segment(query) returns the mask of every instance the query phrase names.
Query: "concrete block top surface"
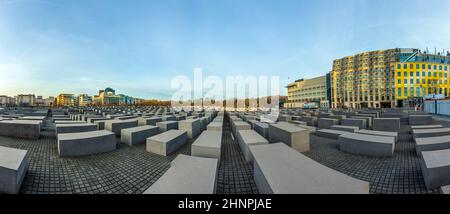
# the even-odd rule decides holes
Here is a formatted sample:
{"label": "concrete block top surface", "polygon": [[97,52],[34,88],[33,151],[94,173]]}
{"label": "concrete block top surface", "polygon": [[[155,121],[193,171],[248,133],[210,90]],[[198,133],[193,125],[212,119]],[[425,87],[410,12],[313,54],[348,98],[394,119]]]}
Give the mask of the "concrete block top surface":
{"label": "concrete block top surface", "polygon": [[348,132],[340,136],[343,138],[350,138],[355,140],[372,142],[386,144],[393,144],[395,143],[395,139],[393,137],[385,136],[370,135],[355,133],[350,133]]}
{"label": "concrete block top surface", "polygon": [[198,118],[196,119],[188,119],[180,121],[178,121],[180,125],[185,124],[189,124],[197,122],[200,122],[200,119]]}
{"label": "concrete block top surface", "polygon": [[323,132],[335,134],[339,134],[341,135],[349,133],[350,132],[337,130],[329,129],[320,129],[316,131],[319,132]]}
{"label": "concrete block top surface", "polygon": [[95,124],[85,123],[68,123],[70,124],[58,123],[60,124],[55,124],[55,127],[59,128],[60,127],[83,127],[96,126]]}
{"label": "concrete block top surface", "polygon": [[365,129],[361,129],[361,130],[356,131],[361,134],[371,134],[375,135],[388,136],[397,137],[398,135],[398,133],[396,132],[380,131],[370,130]]}
{"label": "concrete block top surface", "polygon": [[120,131],[127,132],[136,132],[152,129],[158,129],[158,127],[150,125],[144,125],[146,126],[141,126],[129,128],[123,129]]}
{"label": "concrete block top surface", "polygon": [[0,146],[0,168],[5,168],[14,170],[18,170],[27,153],[27,151],[26,150],[22,150],[6,147]]}
{"label": "concrete block top surface", "polygon": [[26,124],[35,125],[39,125],[43,122],[39,121],[29,120],[2,120],[4,121],[0,121],[0,124],[21,124],[28,125]]}
{"label": "concrete block top surface", "polygon": [[162,177],[147,190],[143,194],[150,194],[154,193],[165,194],[212,194],[214,190],[218,160],[214,158],[206,158],[193,156],[189,156],[180,154],[172,161],[171,166]]}
{"label": "concrete block top surface", "polygon": [[427,168],[431,168],[446,167],[450,166],[450,149],[445,149],[445,150],[425,151],[422,152],[422,157],[427,167]]}
{"label": "concrete block top surface", "polygon": [[271,124],[269,125],[279,129],[292,133],[297,132],[307,131],[306,129],[302,128],[299,127],[293,124],[291,124],[284,122],[280,122],[275,124]]}
{"label": "concrete block top surface", "polygon": [[202,133],[196,140],[193,144],[194,145],[204,147],[208,147],[215,148],[219,147],[220,149],[222,136],[222,131],[203,131]]}
{"label": "concrete block top surface", "polygon": [[445,128],[441,125],[414,125],[416,126],[411,126],[411,129],[432,129],[441,128]]}
{"label": "concrete block top surface", "polygon": [[400,118],[374,118],[374,121],[400,121]]}
{"label": "concrete block top surface", "polygon": [[439,128],[435,129],[413,129],[413,133],[416,134],[431,133],[435,133],[450,132],[450,128]]}
{"label": "concrete block top surface", "polygon": [[254,146],[250,147],[251,152],[264,175],[269,185],[271,186],[274,193],[315,194],[322,194],[320,193],[334,194],[369,193],[369,183],[356,179],[325,166],[296,151],[283,143],[270,144]]}
{"label": "concrete block top surface", "polygon": [[157,124],[165,125],[168,124],[176,124],[179,122],[177,121],[164,121],[160,122],[157,122]]}
{"label": "concrete block top surface", "polygon": [[136,122],[139,120],[135,119],[119,120],[113,119],[115,120],[105,120],[105,123],[109,123],[114,124],[125,123]]}
{"label": "concrete block top surface", "polygon": [[338,128],[351,129],[358,129],[360,128],[356,126],[352,126],[338,125],[333,125],[332,127]]}
{"label": "concrete block top surface", "polygon": [[448,136],[441,136],[431,137],[419,138],[415,138],[415,141],[417,145],[428,145],[440,143],[450,143],[450,135],[446,135]]}
{"label": "concrete block top surface", "polygon": [[240,136],[244,141],[245,144],[265,143],[269,143],[267,139],[266,139],[255,131],[253,130],[240,130],[238,132]]}
{"label": "concrete block top surface", "polygon": [[76,133],[72,133],[58,134],[58,140],[70,140],[88,138],[92,138],[97,137],[110,135],[114,135],[114,133],[110,131],[104,130],[99,130],[97,131],[93,131]]}
{"label": "concrete block top surface", "polygon": [[172,130],[167,131],[157,135],[153,136],[149,138],[147,139],[149,139],[160,142],[167,142],[186,133],[188,132],[186,131],[180,130],[176,130],[172,129]]}

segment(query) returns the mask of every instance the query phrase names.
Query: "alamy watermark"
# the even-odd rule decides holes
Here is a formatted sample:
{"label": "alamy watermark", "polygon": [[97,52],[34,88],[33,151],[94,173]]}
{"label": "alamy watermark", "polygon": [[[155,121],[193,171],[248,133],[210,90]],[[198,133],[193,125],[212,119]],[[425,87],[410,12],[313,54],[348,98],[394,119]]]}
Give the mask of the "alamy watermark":
{"label": "alamy watermark", "polygon": [[171,106],[177,111],[189,111],[212,110],[221,111],[225,110],[230,111],[255,111],[259,112],[261,121],[274,122],[278,118],[279,110],[279,76],[226,76],[225,79],[213,75],[204,77],[202,68],[196,68],[194,71],[193,80],[187,76],[177,76],[172,79],[171,84],[171,89],[176,90],[171,99]]}

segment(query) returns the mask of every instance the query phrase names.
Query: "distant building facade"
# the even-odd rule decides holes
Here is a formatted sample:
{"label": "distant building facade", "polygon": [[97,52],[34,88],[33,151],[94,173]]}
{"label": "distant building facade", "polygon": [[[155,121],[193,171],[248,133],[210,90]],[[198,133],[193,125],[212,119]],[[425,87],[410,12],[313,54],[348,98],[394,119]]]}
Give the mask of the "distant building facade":
{"label": "distant building facade", "polygon": [[92,97],[86,94],[80,94],[77,98],[77,106],[88,106],[92,104],[93,102],[93,101]]}
{"label": "distant building facade", "polygon": [[[107,87],[109,88],[107,88],[103,90],[99,90],[99,94],[94,96],[93,101],[94,104],[99,105],[132,105],[137,104],[136,99],[130,96],[125,95],[121,94],[116,94],[114,89]],[[142,99],[138,99],[138,101],[140,100]]]}
{"label": "distant building facade", "polygon": [[431,94],[440,94],[444,96],[449,96],[450,90],[449,78],[450,54],[439,53],[431,54],[422,51],[418,49],[396,48],[397,49],[379,50],[362,53],[334,60],[331,74],[331,85],[332,107],[337,108],[345,107],[350,108],[371,108],[404,107],[412,100],[419,100],[424,97]]}
{"label": "distant building facade", "polygon": [[58,95],[56,99],[56,105],[59,106],[75,106],[76,104],[76,97],[72,94],[71,94],[62,93]]}
{"label": "distant building facade", "polygon": [[297,80],[293,83],[287,85],[286,87],[288,91],[288,96],[287,100],[284,105],[285,107],[290,108],[329,108],[329,102],[327,98],[327,80],[326,76],[321,76],[316,78],[308,79],[301,79]]}
{"label": "distant building facade", "polygon": [[36,97],[35,96],[34,94],[20,94],[15,98],[16,104],[17,106],[24,107],[34,106]]}

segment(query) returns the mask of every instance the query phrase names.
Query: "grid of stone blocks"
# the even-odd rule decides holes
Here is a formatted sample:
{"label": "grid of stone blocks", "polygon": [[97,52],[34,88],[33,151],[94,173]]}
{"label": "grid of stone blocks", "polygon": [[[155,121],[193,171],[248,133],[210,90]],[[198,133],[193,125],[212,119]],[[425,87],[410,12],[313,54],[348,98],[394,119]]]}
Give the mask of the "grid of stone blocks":
{"label": "grid of stone blocks", "polygon": [[[59,158],[57,150],[57,144],[52,127],[45,126],[39,140],[31,140],[0,137],[0,145],[15,148],[28,150],[29,168],[20,192],[28,194],[91,194],[99,193],[114,194],[139,194],[143,192],[161,177],[170,166],[170,162],[179,154],[190,154],[190,147],[194,139],[170,156],[165,157],[145,152],[145,144],[130,147],[120,142],[117,146],[117,150],[107,153],[74,158]],[[414,143],[407,124],[402,124],[402,128],[399,133],[399,140],[396,144],[394,158],[379,158],[354,155],[340,152],[337,140],[319,137],[314,135],[311,136],[311,151],[303,154],[326,166],[356,178],[370,182],[370,193],[377,194],[440,194],[440,189],[427,190],[424,184],[418,158],[414,147]],[[238,145],[232,137],[228,121],[225,121],[223,132],[221,159],[218,172],[217,193],[222,194],[258,194],[253,178],[253,167],[251,163],[246,162]],[[450,121],[435,121],[434,124],[441,124],[450,128]]]}

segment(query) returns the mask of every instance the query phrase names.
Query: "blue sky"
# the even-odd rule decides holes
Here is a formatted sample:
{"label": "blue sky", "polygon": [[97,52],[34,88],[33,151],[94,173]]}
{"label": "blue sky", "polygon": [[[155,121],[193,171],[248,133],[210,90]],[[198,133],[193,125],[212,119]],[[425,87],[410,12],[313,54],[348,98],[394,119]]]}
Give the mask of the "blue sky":
{"label": "blue sky", "polygon": [[[113,87],[117,92],[144,98],[169,99],[173,91],[170,87],[171,79],[177,75],[192,75],[194,67],[202,67],[205,75],[217,75],[221,77],[228,75],[279,75],[282,87],[289,81],[303,77],[307,78],[325,74],[330,71],[333,59],[363,51],[401,47],[450,49],[450,1],[400,0],[279,0],[141,0],[0,0],[0,94],[13,95],[20,93],[33,93],[46,96],[55,95],[61,92],[96,94],[100,88]],[[282,95],[287,92],[281,88]]]}

